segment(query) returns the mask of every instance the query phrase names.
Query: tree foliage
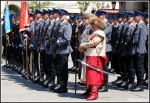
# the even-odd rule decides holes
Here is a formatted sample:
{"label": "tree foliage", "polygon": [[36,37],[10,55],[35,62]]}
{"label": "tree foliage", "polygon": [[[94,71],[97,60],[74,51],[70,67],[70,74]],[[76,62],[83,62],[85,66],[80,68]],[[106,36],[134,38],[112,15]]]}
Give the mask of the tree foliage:
{"label": "tree foliage", "polygon": [[97,9],[100,9],[101,5],[101,3],[96,1],[92,3],[95,4],[96,4]]}
{"label": "tree foliage", "polygon": [[[31,10],[31,12],[35,11],[35,9],[39,9],[39,1],[29,1],[29,6]],[[50,6],[51,2],[49,1],[40,1],[40,10],[46,8],[48,8]]]}
{"label": "tree foliage", "polygon": [[81,9],[81,12],[85,12],[83,11],[87,10],[88,6],[90,6],[90,3],[92,3],[96,5],[96,6],[98,10],[101,6],[101,3],[97,1],[77,1],[76,5]]}
{"label": "tree foliage", "polygon": [[84,12],[88,7],[90,3],[90,1],[77,1],[76,5],[81,9],[81,12]]}

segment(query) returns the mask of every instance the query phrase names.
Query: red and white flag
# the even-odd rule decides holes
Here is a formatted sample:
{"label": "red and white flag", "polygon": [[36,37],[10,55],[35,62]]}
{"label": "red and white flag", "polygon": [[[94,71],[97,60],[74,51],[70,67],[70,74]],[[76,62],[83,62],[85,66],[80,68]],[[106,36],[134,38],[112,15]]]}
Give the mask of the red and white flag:
{"label": "red and white flag", "polygon": [[20,29],[19,30],[20,32],[25,30],[29,29],[30,20],[28,19],[30,18],[29,9],[28,1],[22,1],[21,4],[20,19]]}

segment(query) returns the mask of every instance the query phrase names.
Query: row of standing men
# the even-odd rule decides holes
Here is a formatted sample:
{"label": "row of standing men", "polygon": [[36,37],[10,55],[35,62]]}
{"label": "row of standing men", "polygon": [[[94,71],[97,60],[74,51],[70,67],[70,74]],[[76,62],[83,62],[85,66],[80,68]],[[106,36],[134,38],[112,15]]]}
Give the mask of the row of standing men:
{"label": "row of standing men", "polygon": [[[7,67],[10,67],[15,70],[19,73],[25,78],[27,79],[31,79],[34,83],[38,83],[44,87],[48,87],[50,90],[54,90],[54,92],[61,93],[67,92],[68,91],[67,87],[68,77],[68,58],[69,54],[73,51],[70,45],[70,43],[72,32],[72,28],[70,24],[65,17],[69,14],[66,10],[53,8],[53,10],[44,10],[43,8],[43,12],[39,10],[35,10],[34,14],[30,14],[30,24],[29,29],[24,30],[26,31],[19,32],[20,15],[19,14],[11,15],[11,20],[12,32],[7,35],[9,35],[8,52],[8,63]],[[4,47],[4,54],[6,49],[5,44],[5,39],[3,43]],[[26,47],[27,47],[28,56],[26,61]],[[55,84],[55,79],[57,76],[57,81]],[[5,38],[5,32],[3,32],[4,36]],[[28,65],[26,65],[26,62],[28,62]],[[3,26],[4,28],[5,23],[5,21]],[[27,42],[28,46],[26,46]],[[30,68],[28,69],[25,68]]]}
{"label": "row of standing men", "polygon": [[[148,41],[148,14],[146,13],[144,14],[138,11],[134,11],[134,14],[129,12],[118,13],[116,16],[107,16],[107,12],[101,11],[97,10],[99,11],[91,12],[103,20],[107,25],[106,29],[104,31],[106,35],[107,40],[106,47],[106,53],[107,57],[111,63],[111,68],[110,72],[115,71],[115,73],[120,74],[122,77],[118,77],[116,81],[112,82],[113,85],[117,85],[119,87],[133,91],[143,91],[143,83],[148,87],[148,47],[147,49]],[[54,52],[55,49],[61,46],[56,45],[56,34],[59,22],[58,15],[59,13],[59,19],[61,14],[66,15],[63,11],[55,9],[51,10],[43,10],[43,13],[37,9],[35,12],[35,16],[31,15],[31,22],[34,19],[36,20],[30,24],[30,28],[28,33],[27,33],[29,37],[40,36],[39,28],[44,33],[44,37],[48,37],[52,39],[42,41],[42,43],[36,43],[35,44],[36,40],[32,41],[32,37],[29,47],[29,54],[33,53],[32,54],[34,58],[33,68],[32,70],[30,65],[30,70],[33,72],[30,75],[34,83],[38,83],[53,90],[57,92],[67,92],[68,68],[68,58],[70,51],[74,66],[70,69],[73,71],[75,70],[75,59],[76,53],[75,55],[76,43],[76,34],[78,33],[79,36],[78,41],[78,45],[85,40],[86,42],[87,37],[83,36],[84,34],[88,35],[92,34],[92,30],[88,22],[89,17],[84,15],[84,16],[80,15],[80,14],[76,16],[71,14],[69,22],[73,26],[70,28],[66,28],[70,31],[65,30],[68,35],[64,35],[63,41],[61,36],[59,40],[62,41],[62,45],[64,45],[63,42],[70,41],[68,45],[66,51],[66,47],[61,48],[58,54],[67,54],[65,55],[59,55],[55,57]],[[22,70],[22,66],[23,60],[20,52],[23,47],[24,60],[25,61],[25,48],[22,44],[19,48],[19,43],[14,42],[9,50],[14,50],[14,52],[8,52],[13,53],[14,61],[16,61],[15,65],[11,65],[18,71],[22,72],[22,75],[27,77],[25,69]],[[108,92],[108,75],[104,73],[104,84],[99,87],[100,92]],[[78,70],[79,78],[82,84],[86,83],[85,77],[83,80],[82,72],[83,66],[78,61]],[[37,52],[39,46],[40,46],[41,62],[43,69],[39,70],[38,55],[39,51]],[[81,60],[83,60],[84,54],[79,52],[77,57]],[[109,61],[108,64],[103,66],[105,71],[109,71],[108,67]],[[134,88],[135,73],[137,77],[137,84]],[[37,77],[33,71],[33,70],[37,70]],[[57,75],[57,82],[55,85],[55,78]],[[15,35],[19,34],[14,29]],[[144,76],[144,72],[146,75],[145,80],[143,80]],[[60,33],[58,32],[58,35],[63,35]],[[12,64],[11,60],[8,64]],[[44,81],[44,73],[46,77]],[[60,29],[61,33],[64,31]],[[60,86],[59,90],[56,89]],[[41,18],[43,14],[43,20]],[[19,35],[17,40],[19,41]],[[50,43],[52,45],[46,45]],[[10,49],[14,47],[16,49]],[[64,23],[63,25],[68,25]],[[53,27],[54,23],[56,25]],[[24,66],[26,65],[24,61]],[[72,51],[73,48],[73,53]],[[63,74],[62,72],[63,69]]]}
{"label": "row of standing men", "polygon": [[[95,11],[97,12],[92,11],[92,13],[93,13],[100,18],[105,22],[107,26],[103,31],[105,32],[106,36],[106,55],[109,60],[109,62],[105,65],[104,63],[103,67],[104,71],[115,73],[121,75],[121,76],[116,78],[118,79],[112,82],[110,82],[114,85],[120,87],[118,88],[123,88],[132,91],[143,91],[143,85],[148,87],[148,43],[149,25],[149,21],[148,14],[137,11],[134,11],[134,13],[129,12],[117,13],[117,15],[112,16],[108,16],[106,11]],[[102,92],[107,92],[108,90],[108,74],[104,74],[104,84],[99,87],[99,91]],[[86,29],[83,31],[80,31],[82,35],[83,39],[80,39],[80,43],[82,40],[88,38],[84,36],[84,31],[88,32],[87,34],[90,35],[90,27],[89,30]],[[78,78],[82,81],[80,81],[80,84],[85,84],[86,80],[84,76],[82,75]],[[82,73],[82,65],[78,64],[79,71],[79,77]],[[80,60],[83,60],[84,56],[84,54],[79,52],[79,56],[78,56]],[[135,74],[137,78],[137,84],[135,87],[134,83],[135,79]],[[83,23],[86,24],[85,19],[85,17],[81,17],[81,22],[83,19]],[[111,69],[108,68],[110,61],[111,63]],[[70,69],[74,72],[75,67],[74,67]],[[145,73],[145,77],[144,79],[144,75]]]}

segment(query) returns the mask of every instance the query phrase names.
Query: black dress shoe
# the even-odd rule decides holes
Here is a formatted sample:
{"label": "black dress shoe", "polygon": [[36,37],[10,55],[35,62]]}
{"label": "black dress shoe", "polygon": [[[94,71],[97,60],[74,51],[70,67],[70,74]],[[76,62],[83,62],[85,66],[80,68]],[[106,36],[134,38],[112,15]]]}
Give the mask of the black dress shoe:
{"label": "black dress shoe", "polygon": [[143,85],[148,87],[148,80],[147,79],[145,80],[144,81]]}
{"label": "black dress shoe", "polygon": [[60,84],[55,84],[54,90],[59,88]]}
{"label": "black dress shoe", "polygon": [[30,75],[30,80],[33,81],[33,77],[34,76]]}
{"label": "black dress shoe", "polygon": [[15,64],[12,68],[14,71],[17,66],[18,65],[16,65]]}
{"label": "black dress shoe", "polygon": [[18,73],[21,74],[22,68],[23,67],[19,67],[18,69]]}
{"label": "black dress shoe", "polygon": [[26,73],[25,78],[26,80],[30,80],[30,74],[29,77]]}
{"label": "black dress shoe", "polygon": [[58,85],[57,89],[54,89],[54,92],[59,93],[67,93],[68,92],[68,88],[65,87],[61,85]]}
{"label": "black dress shoe", "polygon": [[22,74],[21,74],[23,78],[25,78],[27,74],[25,73],[27,72],[22,72]]}
{"label": "black dress shoe", "polygon": [[116,82],[116,86],[121,87],[121,85],[123,82],[124,81],[117,83]]}
{"label": "black dress shoe", "polygon": [[45,80],[42,86],[46,88],[48,87],[49,81],[50,80]]}
{"label": "black dress shoe", "polygon": [[121,77],[118,77],[117,80],[116,80],[112,82],[111,83],[111,84],[116,85],[122,82],[123,81]]}
{"label": "black dress shoe", "polygon": [[45,78],[40,78],[39,83],[39,85],[43,86],[45,80],[43,79]]}
{"label": "black dress shoe", "polygon": [[40,78],[41,77],[37,76],[33,79],[33,83],[39,83],[40,79]]}
{"label": "black dress shoe", "polygon": [[71,68],[67,70],[71,71],[73,71],[71,70],[75,67],[74,66]]}
{"label": "black dress shoe", "polygon": [[113,68],[109,70],[110,73],[114,73],[115,71]]}
{"label": "black dress shoe", "polygon": [[129,90],[130,90],[134,88],[134,83],[129,83],[122,88]]}
{"label": "black dress shoe", "polygon": [[134,88],[129,90],[131,90],[133,92],[143,91],[144,90],[142,85],[139,85]]}
{"label": "black dress shoe", "polygon": [[14,65],[13,62],[10,66],[11,69]]}
{"label": "black dress shoe", "polygon": [[19,66],[16,66],[14,69],[17,73]]}
{"label": "black dress shoe", "polygon": [[85,84],[81,82],[80,81],[80,85],[86,86],[86,84]]}
{"label": "black dress shoe", "polygon": [[101,87],[100,85],[99,92],[108,92],[108,90],[107,86],[103,85]]}
{"label": "black dress shoe", "polygon": [[70,70],[74,72],[75,72],[76,67],[74,67]]}
{"label": "black dress shoe", "polygon": [[58,86],[57,88],[58,84],[56,86],[55,83],[56,82],[52,81],[48,84],[48,88],[51,90],[54,90],[56,88],[57,90]]}
{"label": "black dress shoe", "polygon": [[123,81],[121,84],[121,86],[122,88],[128,84],[128,82],[127,81]]}
{"label": "black dress shoe", "polygon": [[[7,64],[7,68],[11,67],[10,66],[10,64]],[[5,66],[6,68],[6,65]]]}

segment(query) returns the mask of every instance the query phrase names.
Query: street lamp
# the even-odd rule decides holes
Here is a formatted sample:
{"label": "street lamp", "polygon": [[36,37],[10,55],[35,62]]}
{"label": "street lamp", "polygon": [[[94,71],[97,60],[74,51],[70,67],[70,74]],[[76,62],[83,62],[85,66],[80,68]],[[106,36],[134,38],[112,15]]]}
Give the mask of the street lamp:
{"label": "street lamp", "polygon": [[113,13],[114,15],[115,5],[116,7],[116,2],[112,2],[112,5]]}

